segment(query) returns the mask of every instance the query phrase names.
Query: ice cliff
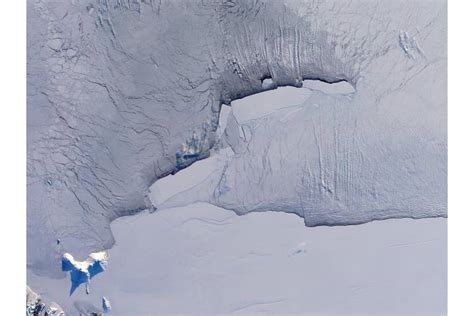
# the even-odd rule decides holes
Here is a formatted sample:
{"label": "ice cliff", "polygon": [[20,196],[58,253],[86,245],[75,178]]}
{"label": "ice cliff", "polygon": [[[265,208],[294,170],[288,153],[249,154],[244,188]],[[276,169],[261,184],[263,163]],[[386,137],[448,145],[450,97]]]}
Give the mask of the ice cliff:
{"label": "ice cliff", "polygon": [[209,155],[209,150],[215,143],[220,105],[278,86],[302,86],[303,79],[320,79],[326,82],[348,82],[356,91],[349,96],[311,95],[313,105],[284,120],[274,115],[245,130],[252,131],[252,138],[236,137],[242,123],[229,118],[227,143],[237,154],[226,168],[225,180],[218,185],[231,191],[214,197],[213,202],[241,213],[266,210],[295,212],[304,217],[307,224],[353,224],[381,218],[446,216],[446,1],[384,1],[380,0],[340,1],[239,1],[209,0],[203,1],[139,0],[28,0],[28,111],[28,266],[37,273],[59,277],[64,275],[57,266],[66,251],[81,257],[112,246],[114,241],[109,226],[111,220],[150,207],[145,197],[151,183]]}

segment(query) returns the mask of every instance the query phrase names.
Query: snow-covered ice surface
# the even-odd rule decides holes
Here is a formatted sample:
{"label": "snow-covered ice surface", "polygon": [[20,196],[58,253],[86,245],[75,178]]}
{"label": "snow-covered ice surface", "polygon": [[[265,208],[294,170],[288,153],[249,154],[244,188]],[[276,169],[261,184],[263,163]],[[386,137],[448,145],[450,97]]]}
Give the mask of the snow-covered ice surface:
{"label": "snow-covered ice surface", "polygon": [[446,313],[446,218],[416,220],[404,219],[377,221],[362,225],[327,227],[306,227],[301,218],[292,214],[272,212],[256,213],[240,216],[226,210],[204,203],[121,218],[111,223],[116,244],[110,251],[110,261],[107,271],[95,277],[89,297],[82,290],[68,296],[69,283],[67,279],[51,279],[35,275],[29,270],[29,283],[46,297],[53,297],[71,316],[76,314],[75,301],[81,301],[81,307],[93,306],[100,311],[102,298],[106,296],[114,305],[109,315],[227,314],[288,313],[331,315],[442,315]]}
{"label": "snow-covered ice surface", "polygon": [[[106,272],[95,277],[90,295],[77,291],[68,297],[68,282],[38,276],[30,271],[28,277],[30,284],[41,290],[44,296],[57,300],[68,313],[100,311],[100,306],[114,315],[237,314],[308,314],[341,315],[446,315],[447,250],[445,218],[419,219],[395,219],[371,222],[363,225],[306,227],[302,217],[284,212],[259,212],[239,216],[234,212],[200,201],[207,201],[218,204],[212,198],[236,187],[224,188],[220,185],[232,160],[244,155],[237,152],[228,144],[229,128],[238,123],[233,112],[239,106],[241,111],[263,96],[255,95],[225,108],[221,114],[217,145],[208,158],[199,161],[175,174],[160,179],[150,188],[149,199],[156,211],[117,219],[111,224],[116,243],[109,252],[110,263]],[[310,94],[303,88],[287,88],[282,96],[279,88],[264,95],[267,114],[243,111],[247,118],[240,121],[259,124],[277,113],[287,117],[289,108],[282,105],[290,103],[291,113],[302,110],[300,103],[313,107]],[[104,297],[114,302],[113,310],[104,307]],[[243,152],[248,155],[253,154],[250,147]],[[246,190],[251,194],[254,187],[249,186]],[[272,102],[272,95],[281,102]],[[253,138],[257,130],[250,129]],[[287,181],[291,181],[291,174],[287,174]],[[294,105],[290,100],[299,100]]]}
{"label": "snow-covered ice surface", "polygon": [[[331,1],[241,0],[159,0],[28,0],[28,283],[48,306],[60,306],[67,314],[108,312],[112,315],[299,313],[317,314],[430,315],[446,314],[446,176],[447,172],[446,105],[446,0],[349,0]],[[82,282],[90,283],[90,295],[73,289]],[[36,295],[30,294],[32,310],[39,306]],[[106,264],[105,249],[110,257],[106,273],[100,273]]]}
{"label": "snow-covered ice surface", "polygon": [[[446,1],[401,0],[273,1],[97,0],[28,0],[28,271],[57,278],[66,277],[59,264],[63,253],[68,252],[79,258],[112,247],[114,240],[109,224],[114,219],[152,207],[147,195],[150,186],[157,180],[209,155],[209,149],[215,146],[220,105],[278,86],[302,87],[304,79],[320,79],[326,82],[346,82],[351,93],[324,93],[310,86],[310,105],[293,112],[293,108],[282,108],[276,112],[261,103],[252,115],[259,115],[258,121],[247,122],[247,113],[241,113],[242,121],[228,119],[229,137],[213,152],[221,154],[230,148],[236,156],[229,161],[216,191],[211,185],[199,197],[239,213],[268,210],[299,213],[307,225],[359,223],[381,218],[446,216]],[[300,219],[280,214],[272,216],[291,218],[303,225]],[[272,221],[268,219],[267,228],[272,229]]]}

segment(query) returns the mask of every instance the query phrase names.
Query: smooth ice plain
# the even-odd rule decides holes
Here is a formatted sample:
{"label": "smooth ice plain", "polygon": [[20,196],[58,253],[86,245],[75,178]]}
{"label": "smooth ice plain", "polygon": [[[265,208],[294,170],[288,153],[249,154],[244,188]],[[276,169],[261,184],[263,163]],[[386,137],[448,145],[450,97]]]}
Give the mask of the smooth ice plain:
{"label": "smooth ice plain", "polygon": [[101,311],[101,297],[105,295],[113,305],[112,315],[202,314],[258,314],[385,315],[445,315],[446,308],[446,218],[416,220],[408,219],[378,221],[360,225],[339,227],[305,227],[302,219],[292,214],[268,212],[238,216],[231,212],[208,204],[199,203],[149,214],[145,213],[116,220],[111,225],[117,244],[109,251],[110,263],[107,270],[93,279],[90,296],[79,290],[69,297],[69,279],[54,280],[29,274],[30,284],[42,293],[45,298],[53,298],[66,312],[77,313],[74,302],[87,302]]}

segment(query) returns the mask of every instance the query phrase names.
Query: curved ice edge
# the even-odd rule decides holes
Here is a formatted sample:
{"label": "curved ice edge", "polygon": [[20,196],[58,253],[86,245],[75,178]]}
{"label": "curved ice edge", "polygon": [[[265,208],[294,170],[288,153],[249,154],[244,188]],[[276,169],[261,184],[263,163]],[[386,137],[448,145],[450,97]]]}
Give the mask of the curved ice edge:
{"label": "curved ice edge", "polygon": [[[221,104],[220,106],[225,105],[230,105],[234,101],[241,100],[241,99],[268,91],[275,90],[279,88],[284,87],[304,88],[312,90],[317,90],[324,92],[319,88],[314,88],[313,85],[315,83],[319,83],[323,85],[332,86],[340,84],[344,84],[349,91],[350,88],[350,91],[340,92],[340,94],[357,93],[357,82],[359,78],[350,79],[350,78],[336,76],[332,77],[306,76],[300,80],[296,80],[293,82],[286,82],[280,83],[276,81],[270,77],[264,77],[261,79],[262,85],[259,89],[245,91],[234,95],[233,98],[225,99],[220,100]],[[272,80],[272,82],[268,84],[268,79]],[[339,92],[334,92],[330,94],[336,94]],[[307,84],[305,87],[305,83]]]}
{"label": "curved ice edge", "polygon": [[[333,78],[309,77],[303,77],[302,81],[297,81],[293,84],[279,84],[270,77],[261,78],[262,86],[261,90],[253,91],[249,91],[234,98],[226,101],[222,100],[218,110],[220,114],[222,110],[222,106],[231,106],[231,103],[245,98],[281,88],[291,88],[306,89],[312,91],[317,91],[331,95],[337,94],[344,95],[349,95],[357,92],[357,88],[356,83],[344,78],[335,77]],[[173,169],[163,174],[154,180],[150,187],[156,182],[165,177],[177,174],[193,165],[196,162],[209,158],[212,151],[218,142],[214,142],[207,150],[201,152],[185,163],[179,164]],[[148,209],[150,206],[147,193],[145,196],[145,204]],[[216,129],[216,133],[220,122],[220,117],[218,117]]]}

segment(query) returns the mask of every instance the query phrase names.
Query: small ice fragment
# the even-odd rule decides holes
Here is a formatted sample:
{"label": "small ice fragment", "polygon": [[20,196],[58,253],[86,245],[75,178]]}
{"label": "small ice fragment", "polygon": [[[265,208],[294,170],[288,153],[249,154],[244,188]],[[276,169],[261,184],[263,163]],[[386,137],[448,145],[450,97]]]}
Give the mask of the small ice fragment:
{"label": "small ice fragment", "polygon": [[103,298],[102,296],[102,306],[104,313],[107,313],[112,309],[110,301],[104,296]]}
{"label": "small ice fragment", "polygon": [[265,90],[276,87],[276,86],[272,78],[265,78],[262,82],[262,88]]}
{"label": "small ice fragment", "polygon": [[399,44],[402,49],[407,57],[415,60],[418,55],[424,57],[425,57],[424,53],[418,45],[418,44],[415,38],[411,36],[406,32],[402,31],[400,31],[399,36]]}
{"label": "small ice fragment", "polygon": [[290,256],[293,256],[301,253],[305,253],[307,252],[306,249],[306,242],[300,242],[291,254]]}

